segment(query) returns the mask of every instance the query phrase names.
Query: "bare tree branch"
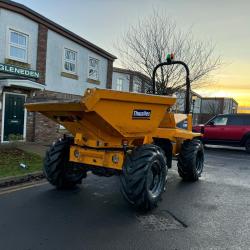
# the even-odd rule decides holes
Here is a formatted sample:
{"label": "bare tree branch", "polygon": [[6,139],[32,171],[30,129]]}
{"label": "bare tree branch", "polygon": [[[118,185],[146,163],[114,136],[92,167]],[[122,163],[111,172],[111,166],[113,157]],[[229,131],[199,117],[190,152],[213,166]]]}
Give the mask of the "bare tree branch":
{"label": "bare tree branch", "polygon": [[[142,20],[139,20],[137,24],[131,25],[128,31],[123,36],[121,40],[115,45],[120,55],[120,59],[124,67],[130,70],[141,72],[151,79],[147,84],[148,91],[152,91],[152,75],[154,67],[158,64],[164,61],[163,55],[168,52],[174,53],[176,58],[187,63],[190,69],[190,79],[193,87],[207,84],[210,76],[213,71],[218,69],[221,65],[221,58],[214,56],[215,47],[212,42],[200,41],[196,40],[192,34],[191,29],[185,32],[177,28],[176,22],[164,15],[160,15],[155,9],[152,15]],[[174,65],[167,67],[161,67],[157,73],[156,80],[156,90],[157,94],[172,94],[185,86],[185,71],[180,65]]]}

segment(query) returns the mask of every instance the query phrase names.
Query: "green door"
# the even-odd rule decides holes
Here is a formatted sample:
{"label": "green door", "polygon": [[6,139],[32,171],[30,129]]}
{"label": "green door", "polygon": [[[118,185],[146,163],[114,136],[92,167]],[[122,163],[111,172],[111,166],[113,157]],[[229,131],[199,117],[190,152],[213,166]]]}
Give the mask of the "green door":
{"label": "green door", "polygon": [[15,140],[22,140],[23,138],[24,126],[24,110],[25,96],[21,95],[11,94],[5,93],[5,102],[4,123],[4,133],[3,139],[4,141],[8,141],[12,139]]}

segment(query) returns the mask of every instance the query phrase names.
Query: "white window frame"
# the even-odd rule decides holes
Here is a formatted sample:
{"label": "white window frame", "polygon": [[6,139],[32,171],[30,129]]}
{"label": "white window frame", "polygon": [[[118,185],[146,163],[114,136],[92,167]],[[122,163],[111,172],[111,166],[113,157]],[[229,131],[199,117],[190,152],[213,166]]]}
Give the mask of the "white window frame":
{"label": "white window frame", "polygon": [[[77,53],[78,55],[77,51],[73,50],[74,49],[70,49],[67,47],[63,47],[62,65],[63,72],[65,72],[71,74],[77,75]],[[66,59],[65,56],[65,52],[66,50],[70,51],[74,53],[75,53],[75,60]],[[75,65],[75,71],[72,71],[65,69],[65,62],[72,63],[76,64]]]}
{"label": "white window frame", "polygon": [[[96,81],[100,81],[100,59],[97,58],[91,55],[89,55],[88,58],[88,70],[87,74],[88,72],[87,76],[88,74],[88,79],[90,79]],[[90,60],[91,58],[97,60],[98,62],[98,79],[94,79],[89,75],[90,65]]]}
{"label": "white window frame", "polygon": [[[8,45],[7,43],[8,49],[8,57],[13,60],[22,62],[27,63],[28,63],[29,53],[29,35],[25,33],[12,28],[8,28]],[[26,46],[19,45],[11,42],[11,32],[15,32],[26,37]],[[13,56],[11,56],[10,49],[11,51],[11,46],[22,49],[26,50],[25,59],[23,59]]]}
{"label": "white window frame", "polygon": [[[122,78],[117,78],[116,86],[116,90],[119,91],[123,91],[124,79]],[[121,86],[120,84],[121,82]]]}
{"label": "white window frame", "polygon": [[[138,93],[142,92],[141,91],[141,88],[140,83],[136,82],[134,82],[133,85],[133,92]],[[136,88],[138,89],[135,89],[135,87],[136,85],[137,87]]]}

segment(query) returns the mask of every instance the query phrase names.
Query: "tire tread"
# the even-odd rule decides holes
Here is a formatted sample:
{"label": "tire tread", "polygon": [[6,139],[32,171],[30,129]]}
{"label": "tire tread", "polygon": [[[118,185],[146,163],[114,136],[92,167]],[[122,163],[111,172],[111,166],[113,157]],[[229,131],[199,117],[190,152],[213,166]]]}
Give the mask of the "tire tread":
{"label": "tire tread", "polygon": [[[150,163],[153,159],[157,158],[166,168],[166,160],[163,152],[159,146],[148,144],[144,145],[140,146],[133,150],[131,154],[127,154],[123,168],[123,172],[121,176],[121,189],[122,193],[127,200],[132,204],[133,204],[140,209],[145,210],[149,210],[155,207],[160,198],[162,191],[157,198],[153,201],[147,198],[147,192],[145,188],[146,184],[146,180],[148,167]],[[162,190],[164,190],[165,182]]]}

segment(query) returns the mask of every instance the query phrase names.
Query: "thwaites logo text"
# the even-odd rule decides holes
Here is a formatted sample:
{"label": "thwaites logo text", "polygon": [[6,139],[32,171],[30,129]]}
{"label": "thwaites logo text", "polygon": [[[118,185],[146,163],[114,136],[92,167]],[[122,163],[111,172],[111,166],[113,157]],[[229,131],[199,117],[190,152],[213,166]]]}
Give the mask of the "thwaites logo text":
{"label": "thwaites logo text", "polygon": [[151,116],[151,110],[133,110],[132,117],[132,119],[145,119],[149,120]]}

